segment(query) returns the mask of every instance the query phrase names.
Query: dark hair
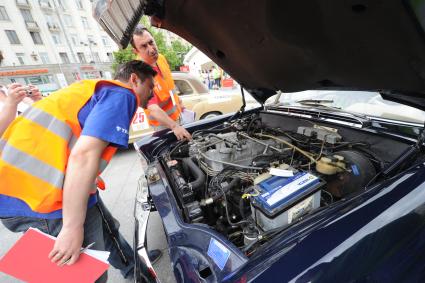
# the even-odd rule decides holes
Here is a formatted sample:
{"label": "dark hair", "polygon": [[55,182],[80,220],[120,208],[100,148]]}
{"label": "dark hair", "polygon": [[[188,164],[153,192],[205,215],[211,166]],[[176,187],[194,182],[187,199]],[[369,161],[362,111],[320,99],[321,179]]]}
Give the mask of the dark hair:
{"label": "dark hair", "polygon": [[123,81],[127,82],[129,79],[132,73],[134,73],[141,79],[142,83],[146,78],[151,77],[155,77],[157,73],[155,70],[153,70],[151,66],[141,61],[137,60],[132,60],[119,66],[115,75],[114,79]]}
{"label": "dark hair", "polygon": [[144,32],[146,32],[150,33],[148,29],[144,26],[142,24],[138,24],[135,28],[131,37],[130,42],[131,46],[136,49],[138,49],[137,48],[134,43],[133,36],[136,35],[140,36],[143,35]]}

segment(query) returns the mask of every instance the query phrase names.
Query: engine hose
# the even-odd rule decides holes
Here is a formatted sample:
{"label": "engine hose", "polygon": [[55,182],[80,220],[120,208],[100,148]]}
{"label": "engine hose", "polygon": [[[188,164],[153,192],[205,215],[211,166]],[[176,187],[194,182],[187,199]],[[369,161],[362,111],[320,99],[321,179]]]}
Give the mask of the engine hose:
{"label": "engine hose", "polygon": [[244,219],[246,218],[245,211],[245,200],[241,197],[239,201],[239,211],[243,220]]}
{"label": "engine hose", "polygon": [[200,204],[201,206],[205,206],[210,204],[216,201],[222,197],[223,197],[223,194],[228,194],[226,193],[232,189],[232,188],[237,186],[239,185],[241,180],[239,177],[234,177],[227,186],[223,187],[221,187],[220,193],[216,194],[213,196],[209,198],[201,200]]}
{"label": "engine hose", "polygon": [[196,179],[188,184],[192,189],[197,191],[201,189],[205,184],[205,175],[202,171],[196,164],[194,161],[194,157],[190,157],[188,158],[183,158],[182,161],[184,168],[185,166],[185,171],[189,171],[191,175]]}
{"label": "engine hose", "polygon": [[214,195],[212,198],[215,201],[219,199],[223,196],[223,193],[227,194],[231,189],[239,184],[241,180],[239,177],[234,177],[227,186],[223,187],[222,188],[222,193]]}

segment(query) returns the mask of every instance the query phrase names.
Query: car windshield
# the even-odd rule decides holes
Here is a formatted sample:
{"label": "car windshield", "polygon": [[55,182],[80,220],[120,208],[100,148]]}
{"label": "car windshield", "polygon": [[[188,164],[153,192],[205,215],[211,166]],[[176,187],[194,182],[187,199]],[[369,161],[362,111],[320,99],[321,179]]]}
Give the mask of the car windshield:
{"label": "car windshield", "polygon": [[[383,99],[379,93],[375,92],[353,91],[329,91],[312,90],[294,93],[282,93],[278,102],[280,106],[293,106],[314,107],[338,110],[375,117],[423,124],[425,120],[425,112],[415,108]],[[275,104],[277,96],[276,95],[267,100],[266,105]]]}

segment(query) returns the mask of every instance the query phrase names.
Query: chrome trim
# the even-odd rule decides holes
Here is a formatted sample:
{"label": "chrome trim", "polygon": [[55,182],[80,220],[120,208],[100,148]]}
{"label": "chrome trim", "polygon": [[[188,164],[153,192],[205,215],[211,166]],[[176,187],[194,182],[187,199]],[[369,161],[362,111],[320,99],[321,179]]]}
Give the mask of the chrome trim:
{"label": "chrome trim", "polygon": [[[146,266],[149,271],[154,278],[152,278],[153,282],[160,283],[158,276],[151,263],[148,256],[146,244],[147,226],[151,209],[151,204],[149,200],[149,195],[148,184],[145,176],[141,176],[139,180],[138,185],[135,204],[134,215],[136,222],[137,227],[136,231],[137,235],[135,235],[135,250],[137,254],[142,261]],[[137,279],[137,275],[135,278]]]}

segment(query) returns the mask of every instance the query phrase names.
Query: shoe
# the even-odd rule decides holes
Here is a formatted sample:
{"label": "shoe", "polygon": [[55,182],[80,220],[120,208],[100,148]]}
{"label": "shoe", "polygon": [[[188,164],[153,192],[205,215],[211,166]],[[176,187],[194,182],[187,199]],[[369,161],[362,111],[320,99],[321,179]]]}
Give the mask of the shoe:
{"label": "shoe", "polygon": [[153,249],[155,250],[148,251],[148,253],[149,261],[152,263],[150,264],[155,264],[159,259],[162,255],[162,252],[158,249]]}

